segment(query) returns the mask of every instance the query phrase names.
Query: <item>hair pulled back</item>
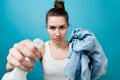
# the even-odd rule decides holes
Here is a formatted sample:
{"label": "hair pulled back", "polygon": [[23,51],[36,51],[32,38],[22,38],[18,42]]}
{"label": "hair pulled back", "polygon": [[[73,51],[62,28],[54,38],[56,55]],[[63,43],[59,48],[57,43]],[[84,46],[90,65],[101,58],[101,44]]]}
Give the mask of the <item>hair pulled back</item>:
{"label": "hair pulled back", "polygon": [[55,0],[54,3],[54,8],[50,9],[47,13],[46,16],[46,24],[48,21],[48,17],[51,16],[61,16],[65,17],[65,18],[68,24],[69,22],[68,21],[69,17],[67,11],[65,10],[64,3],[62,0]]}
{"label": "hair pulled back", "polygon": [[62,9],[65,10],[64,3],[62,0],[55,0],[54,4],[54,8],[58,9]]}

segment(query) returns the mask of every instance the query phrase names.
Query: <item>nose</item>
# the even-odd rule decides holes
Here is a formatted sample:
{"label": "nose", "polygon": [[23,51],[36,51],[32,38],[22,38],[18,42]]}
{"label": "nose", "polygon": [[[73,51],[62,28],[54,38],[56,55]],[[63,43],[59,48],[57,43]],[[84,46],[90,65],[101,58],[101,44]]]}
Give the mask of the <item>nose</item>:
{"label": "nose", "polygon": [[56,37],[59,37],[60,35],[60,30],[57,29],[55,35],[56,33]]}

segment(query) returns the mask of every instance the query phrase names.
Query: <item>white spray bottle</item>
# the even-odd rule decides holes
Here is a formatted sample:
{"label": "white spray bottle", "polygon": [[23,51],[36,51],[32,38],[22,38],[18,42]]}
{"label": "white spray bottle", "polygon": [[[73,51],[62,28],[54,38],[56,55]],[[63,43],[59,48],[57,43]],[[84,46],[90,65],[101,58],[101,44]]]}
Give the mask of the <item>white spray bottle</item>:
{"label": "white spray bottle", "polygon": [[[8,72],[5,74],[4,75],[2,78],[2,80],[27,80],[27,78],[26,77],[28,72],[26,72],[16,67],[10,72]],[[37,38],[33,40],[33,43],[35,47],[39,49],[40,47],[41,49],[41,45],[42,46],[44,42],[40,39]],[[31,61],[27,58],[24,58],[28,61]]]}

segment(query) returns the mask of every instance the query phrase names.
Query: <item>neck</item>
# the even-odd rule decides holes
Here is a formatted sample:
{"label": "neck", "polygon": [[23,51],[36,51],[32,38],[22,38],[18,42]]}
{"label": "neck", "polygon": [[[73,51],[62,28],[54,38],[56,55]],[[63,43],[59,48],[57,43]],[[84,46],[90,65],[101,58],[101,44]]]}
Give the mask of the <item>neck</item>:
{"label": "neck", "polygon": [[51,40],[50,42],[51,46],[58,48],[66,49],[64,48],[68,47],[68,43],[65,39],[63,42],[59,43],[55,43],[55,42]]}

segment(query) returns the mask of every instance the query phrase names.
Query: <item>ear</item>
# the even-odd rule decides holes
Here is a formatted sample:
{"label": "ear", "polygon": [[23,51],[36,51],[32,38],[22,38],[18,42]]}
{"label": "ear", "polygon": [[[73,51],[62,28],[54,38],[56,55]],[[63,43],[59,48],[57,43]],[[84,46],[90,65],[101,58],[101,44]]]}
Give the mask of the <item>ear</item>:
{"label": "ear", "polygon": [[48,25],[46,23],[46,29]]}
{"label": "ear", "polygon": [[69,27],[69,23],[67,23],[68,28]]}

